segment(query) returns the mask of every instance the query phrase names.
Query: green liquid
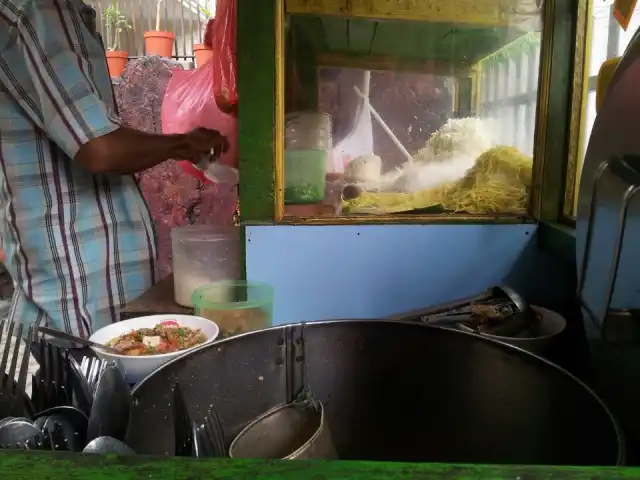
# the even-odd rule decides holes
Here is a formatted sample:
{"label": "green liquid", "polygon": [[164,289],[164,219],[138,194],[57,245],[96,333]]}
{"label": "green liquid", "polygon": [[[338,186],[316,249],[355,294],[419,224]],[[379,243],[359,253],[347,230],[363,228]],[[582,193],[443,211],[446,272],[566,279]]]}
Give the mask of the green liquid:
{"label": "green liquid", "polygon": [[285,190],[284,195],[286,204],[309,204],[324,201],[325,191],[326,161],[328,152],[324,150],[286,150],[285,155],[284,176]]}

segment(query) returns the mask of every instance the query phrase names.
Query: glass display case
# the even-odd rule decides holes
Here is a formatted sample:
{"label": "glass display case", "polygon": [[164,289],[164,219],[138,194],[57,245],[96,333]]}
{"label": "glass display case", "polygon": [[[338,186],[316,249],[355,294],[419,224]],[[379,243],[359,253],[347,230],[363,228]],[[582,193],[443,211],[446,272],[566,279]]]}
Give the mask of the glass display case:
{"label": "glass display case", "polygon": [[379,221],[390,218],[442,218],[525,221],[530,217],[539,159],[543,152],[541,112],[547,112],[548,92],[544,74],[546,32],[543,28],[546,7],[541,0],[393,0],[286,0],[278,13],[276,40],[281,54],[277,61],[275,187],[276,221],[317,218],[319,222]]}

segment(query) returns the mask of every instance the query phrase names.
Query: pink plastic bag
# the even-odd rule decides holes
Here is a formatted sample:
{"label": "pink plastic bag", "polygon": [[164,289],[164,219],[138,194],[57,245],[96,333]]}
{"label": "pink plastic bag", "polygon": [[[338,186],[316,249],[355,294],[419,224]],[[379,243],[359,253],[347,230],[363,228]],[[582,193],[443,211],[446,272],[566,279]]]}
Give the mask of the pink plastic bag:
{"label": "pink plastic bag", "polygon": [[[238,162],[237,151],[237,118],[220,111],[213,96],[213,71],[215,62],[209,62],[199,69],[185,71],[176,69],[172,71],[172,77],[167,86],[161,110],[162,126],[163,133],[186,133],[198,127],[203,127],[219,131],[229,139],[229,150],[221,154],[218,162],[236,168]],[[198,223],[228,223],[232,221],[237,199],[237,189],[228,185],[212,185],[207,181],[199,170],[195,168],[191,162],[177,159],[180,167],[188,173],[197,177],[205,185],[200,187],[207,204],[202,206],[208,214],[217,218],[208,218]],[[199,215],[202,209],[198,209],[194,214]]]}
{"label": "pink plastic bag", "polygon": [[173,75],[167,87],[162,107],[162,127],[163,133],[186,133],[198,127],[203,127],[219,131],[229,139],[229,150],[221,155],[219,162],[232,167],[237,167],[237,118],[221,112],[216,103],[212,93],[214,62],[209,62],[198,70],[172,70]]}

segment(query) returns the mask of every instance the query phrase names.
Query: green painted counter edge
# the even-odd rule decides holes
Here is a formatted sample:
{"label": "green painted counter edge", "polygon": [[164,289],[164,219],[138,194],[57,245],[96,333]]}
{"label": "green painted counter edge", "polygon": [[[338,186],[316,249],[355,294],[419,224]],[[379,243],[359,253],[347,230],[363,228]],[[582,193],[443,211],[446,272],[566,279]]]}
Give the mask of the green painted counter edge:
{"label": "green painted counter edge", "polygon": [[575,228],[556,223],[544,222],[539,224],[537,235],[537,242],[539,248],[546,250],[563,259],[571,264],[576,264],[576,251]]}
{"label": "green painted counter edge", "polygon": [[470,480],[474,479],[511,480],[557,479],[570,480],[603,479],[611,480],[640,478],[640,468],[630,468],[518,466],[504,465],[498,466],[435,464],[422,463],[418,464],[381,462],[232,460],[224,459],[197,460],[184,458],[122,457],[56,453],[46,453],[2,452],[0,456],[0,478],[4,480],[28,479],[53,480],[194,480],[202,479],[223,480],[330,480],[340,479],[359,480],[394,480],[441,479]]}
{"label": "green painted counter edge", "polygon": [[238,125],[239,167],[242,173],[239,190],[241,221],[274,221],[274,158],[275,74],[276,69],[275,56],[275,12],[276,2],[272,0],[238,0],[237,9],[237,44],[238,96],[239,100]]}

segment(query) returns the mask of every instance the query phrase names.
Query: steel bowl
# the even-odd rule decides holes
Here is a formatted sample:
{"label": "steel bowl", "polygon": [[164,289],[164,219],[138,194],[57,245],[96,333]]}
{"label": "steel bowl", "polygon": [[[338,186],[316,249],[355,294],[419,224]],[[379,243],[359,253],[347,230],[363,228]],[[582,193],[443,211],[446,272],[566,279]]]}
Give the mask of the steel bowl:
{"label": "steel bowl", "polygon": [[567,465],[612,465],[624,463],[624,440],[619,426],[605,405],[588,386],[561,368],[544,359],[511,346],[471,334],[418,324],[381,320],[345,320],[280,326],[214,342],[168,363],[136,386],[127,443],[138,453],[168,455],[174,452],[171,384],[180,381],[191,418],[199,422],[205,416],[208,406],[214,403],[223,424],[226,446],[253,420],[277,406],[290,403],[305,385],[324,406],[336,453],[340,459],[397,461]]}

